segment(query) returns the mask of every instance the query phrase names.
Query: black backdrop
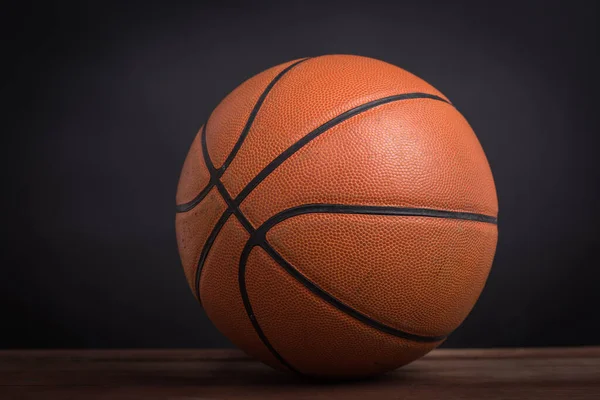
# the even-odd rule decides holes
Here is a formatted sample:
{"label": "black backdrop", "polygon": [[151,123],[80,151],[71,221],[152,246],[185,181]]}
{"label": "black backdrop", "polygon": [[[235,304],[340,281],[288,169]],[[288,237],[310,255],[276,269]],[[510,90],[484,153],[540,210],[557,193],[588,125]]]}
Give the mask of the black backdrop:
{"label": "black backdrop", "polygon": [[174,232],[174,196],[179,171],[193,135],[222,97],[245,79],[273,65],[299,57],[335,53],[351,53],[383,59],[419,75],[445,93],[466,116],[479,136],[495,175],[500,203],[499,246],[488,284],[470,317],[449,339],[446,346],[515,346],[600,344],[598,329],[599,282],[598,141],[598,12],[595,3],[562,2],[356,2],[284,2],[224,6],[200,4],[129,2],[125,5],[96,2],[14,5],[3,11],[3,144],[4,202],[0,347],[214,347],[230,345],[208,321],[189,291],[179,263]]}

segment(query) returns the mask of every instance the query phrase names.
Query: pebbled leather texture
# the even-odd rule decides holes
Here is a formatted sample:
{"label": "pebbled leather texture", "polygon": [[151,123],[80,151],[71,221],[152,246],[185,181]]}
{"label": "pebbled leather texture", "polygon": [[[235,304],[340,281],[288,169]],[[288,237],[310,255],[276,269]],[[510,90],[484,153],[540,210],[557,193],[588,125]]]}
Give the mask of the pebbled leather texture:
{"label": "pebbled leather texture", "polygon": [[485,223],[455,219],[423,217],[316,213],[297,216],[275,225],[267,234],[267,240],[276,251],[300,272],[323,289],[346,304],[387,325],[414,334],[435,336],[448,334],[458,326],[470,311],[485,283],[494,254],[497,233],[496,225]]}
{"label": "pebbled leather texture", "polygon": [[201,203],[188,212],[176,214],[176,234],[179,252],[185,275],[190,286],[194,289],[195,275],[198,261],[203,246],[207,239],[212,228],[216,223],[221,214],[226,210],[226,206],[225,202],[219,195],[216,189],[212,189]]}
{"label": "pebbled leather texture", "polygon": [[212,247],[203,270],[200,291],[204,308],[206,312],[222,333],[228,337],[234,344],[251,355],[276,368],[284,368],[264,345],[254,329],[243,305],[238,282],[238,268],[240,256],[249,236],[235,217],[231,215],[216,239]]}
{"label": "pebbled leather texture", "polygon": [[259,225],[272,215],[285,209],[304,204],[317,203],[330,203],[430,208],[480,213],[495,216],[497,212],[497,203],[494,185],[486,158],[476,137],[465,119],[449,104],[428,99],[413,99],[389,103],[366,111],[335,126],[306,145],[270,174],[242,203],[241,209],[253,224]]}
{"label": "pebbled leather texture", "polygon": [[200,134],[197,134],[192,143],[185,160],[179,181],[176,197],[176,203],[179,205],[186,203],[192,202],[197,195],[208,185],[210,179],[210,175],[205,163],[201,148]]}
{"label": "pebbled leather texture", "polygon": [[[296,60],[269,69],[244,82],[221,102],[193,142],[182,170],[177,195],[176,237],[187,280],[211,320],[234,344],[271,366],[313,376],[355,377],[379,374],[405,364],[431,351],[466,318],[482,290],[493,260],[497,237],[497,199],[492,174],[481,146],[466,120],[439,91],[419,78],[385,62],[359,56],[335,55]],[[315,210],[274,221],[274,216],[309,205]]]}
{"label": "pebbled leather texture", "polygon": [[275,348],[285,356],[296,370],[313,375],[351,378],[378,374],[398,367],[416,359],[439,345],[442,341],[424,343],[411,341],[386,334],[366,326],[321,300],[289,276],[261,248],[254,248],[248,262],[248,290],[258,319],[265,322],[263,328]]}

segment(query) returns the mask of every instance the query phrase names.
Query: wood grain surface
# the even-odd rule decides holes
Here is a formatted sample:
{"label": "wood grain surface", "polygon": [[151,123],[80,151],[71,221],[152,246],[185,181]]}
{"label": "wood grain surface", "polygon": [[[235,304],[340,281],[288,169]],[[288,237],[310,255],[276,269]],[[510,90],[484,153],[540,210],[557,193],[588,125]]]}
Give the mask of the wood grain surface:
{"label": "wood grain surface", "polygon": [[379,378],[354,382],[322,382],[303,379],[290,374],[276,372],[235,350],[44,350],[0,351],[0,399],[171,399],[176,400],[237,399],[336,399],[548,399],[600,399],[600,347],[578,347],[580,348],[460,350],[443,349],[434,351],[422,359]]}

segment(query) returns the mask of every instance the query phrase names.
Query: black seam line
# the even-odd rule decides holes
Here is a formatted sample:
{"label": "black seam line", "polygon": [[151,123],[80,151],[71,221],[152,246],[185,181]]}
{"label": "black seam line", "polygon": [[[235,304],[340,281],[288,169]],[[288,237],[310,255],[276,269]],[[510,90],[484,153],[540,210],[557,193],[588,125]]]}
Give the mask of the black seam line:
{"label": "black seam line", "polygon": [[217,179],[215,182],[217,188],[221,195],[224,199],[228,207],[228,210],[232,211],[234,215],[238,218],[239,221],[248,233],[252,234],[255,230],[251,223],[249,221],[234,202],[221,181]]}
{"label": "black seam line", "polygon": [[[299,64],[311,58],[309,57],[300,60],[290,65],[280,72],[268,85],[262,93],[252,110],[244,127],[241,134],[230,153],[221,167],[215,170],[215,176],[220,178],[233,160],[237,154],[247,136],[250,129],[261,107],[269,93],[275,85],[286,73]],[[189,211],[199,204],[206,196],[214,186],[214,181],[210,181],[198,194],[195,198],[188,202],[176,205],[176,213],[181,213]],[[206,129],[207,121],[202,130]]]}
{"label": "black seam line", "polygon": [[202,270],[207,258],[209,252],[214,242],[222,227],[233,213],[231,209],[226,209],[218,220],[206,241],[202,249],[198,262],[195,277],[195,285],[194,287],[196,296],[201,305],[200,288],[200,279]]}
{"label": "black seam line", "polygon": [[[202,131],[202,149],[207,163],[207,167],[211,175],[211,179],[227,205],[227,208],[216,223],[203,247],[198,263],[195,280],[195,287],[198,301],[201,305],[200,289],[201,273],[211,248],[222,228],[229,218],[233,214],[252,237],[255,232],[254,228],[231,197],[221,181],[209,157],[206,142],[206,137],[205,130]],[[257,334],[262,342],[272,355],[283,365],[293,372],[301,374],[275,350],[258,324],[251,311],[247,312],[250,305],[247,295],[243,299],[244,305],[250,320]],[[238,280],[240,280],[240,274],[238,271]],[[239,292],[243,293],[241,287]]]}
{"label": "black seam line", "polygon": [[281,164],[308,143],[326,131],[356,115],[381,105],[397,101],[413,99],[429,99],[441,101],[450,105],[452,104],[438,96],[426,93],[415,92],[391,96],[375,100],[361,105],[347,111],[330,120],[306,135],[284,151],[272,161],[245,186],[235,199],[236,204],[240,204],[250,193],[260,183]]}
{"label": "black seam line", "polygon": [[308,279],[290,264],[264,239],[258,245],[262,248],[289,274],[297,281],[314,294],[347,315],[348,315],[370,327],[393,336],[417,342],[437,342],[444,339],[449,335],[431,336],[426,336],[414,334],[394,328],[379,322],[352,308],[328,293],[313,282]]}
{"label": "black seam line", "polygon": [[[201,305],[200,288],[200,279],[202,270],[209,252],[214,242],[222,227],[233,212],[228,205],[227,209],[223,213],[211,231],[208,238],[204,244],[197,265],[195,277],[195,285],[194,287],[197,299]],[[210,175],[210,180],[209,185],[212,187],[216,186],[216,182],[220,180],[216,176],[216,171],[209,156],[206,141],[206,123],[201,133],[201,148],[206,166]],[[226,198],[225,201],[227,203]]]}
{"label": "black seam line", "polygon": [[304,58],[290,65],[284,69],[270,82],[261,95],[250,114],[244,128],[232,150],[223,164],[218,170],[221,176],[233,160],[245,140],[257,114],[269,93],[278,81],[290,70],[299,64],[309,59],[310,58]]}
{"label": "black seam line", "polygon": [[262,342],[268,349],[272,355],[276,357],[278,361],[292,371],[301,375],[301,372],[296,369],[281,356],[274,348],[265,335],[257,320],[251,305],[246,286],[245,272],[246,270],[247,260],[251,251],[257,243],[251,243],[250,239],[246,244],[241,254],[238,273],[238,282],[243,303],[249,319],[252,324],[254,329]]}
{"label": "black seam line", "polygon": [[271,228],[275,225],[287,219],[298,215],[312,213],[329,213],[352,214],[386,215],[391,216],[404,216],[442,218],[465,220],[494,224],[497,224],[497,218],[495,217],[483,214],[458,211],[452,211],[435,209],[385,206],[370,206],[339,204],[306,204],[281,211],[268,219],[257,229],[258,233],[264,235]]}
{"label": "black seam line", "polygon": [[176,205],[176,212],[178,213],[185,212],[189,211],[199,204],[213,188],[215,185],[216,170],[213,165],[209,157],[208,152],[206,145],[206,129],[207,123],[205,123],[202,128],[200,133],[201,145],[201,149],[203,156],[205,164],[209,173],[210,178],[209,181],[205,187],[194,199],[187,203]]}
{"label": "black seam line", "polygon": [[293,278],[318,297],[330,304],[342,312],[375,329],[391,335],[409,340],[420,342],[436,342],[444,339],[448,335],[436,336],[424,336],[413,334],[396,329],[376,321],[370,318],[345,304],[332,296],[308,279],[286,261],[278,252],[273,249],[263,236],[257,236],[254,234],[247,242],[241,254],[238,274],[239,284],[242,299],[248,315],[257,333],[267,348],[271,349],[272,347],[262,330],[258,322],[249,299],[246,284],[246,271],[247,261],[250,253],[255,246],[259,246]]}
{"label": "black seam line", "polygon": [[346,314],[367,325],[382,332],[409,340],[421,342],[436,342],[444,339],[448,335],[426,336],[409,333],[389,326],[372,319],[334,297],[307,278],[284,259],[266,240],[266,233],[275,225],[294,216],[311,213],[332,213],[400,216],[418,216],[467,220],[478,222],[496,224],[497,218],[481,214],[419,208],[408,208],[377,206],[359,206],[335,204],[309,204],[285,210],[268,219],[252,234],[245,246],[240,259],[239,274],[239,282],[242,298],[248,314],[257,332],[261,331],[251,306],[247,292],[245,281],[246,262],[250,252],[254,246],[260,246],[289,274],[301,284],[320,298]]}
{"label": "black seam line", "polygon": [[227,207],[213,228],[201,251],[196,270],[195,277],[195,283],[194,287],[197,298],[201,305],[200,286],[201,274],[208,255],[216,238],[232,213],[234,214],[245,229],[251,234],[255,231],[251,224],[243,214],[231,197],[217,175],[217,171],[214,167],[208,153],[206,138],[206,123],[201,133],[201,146],[207,169],[211,177],[211,187],[216,187],[222,197],[227,205]]}
{"label": "black seam line", "polygon": [[212,183],[209,179],[209,182],[195,198],[189,202],[176,205],[176,213],[183,213],[189,211],[199,204],[202,200],[206,197],[213,187]]}
{"label": "black seam line", "polygon": [[[202,304],[201,300],[200,283],[202,270],[213,244],[224,225],[233,213],[252,238],[255,232],[254,228],[231,197],[224,186],[209,156],[206,141],[206,128],[202,132],[201,142],[203,153],[207,167],[211,176],[211,181],[217,189],[228,206],[213,228],[208,238],[203,247],[197,266],[195,280],[195,289],[199,303]],[[275,350],[258,324],[248,311],[246,304],[251,305],[247,297],[243,301],[250,320],[261,341],[269,351],[279,362],[290,370],[296,373],[301,374]],[[240,275],[238,271],[238,281]]]}

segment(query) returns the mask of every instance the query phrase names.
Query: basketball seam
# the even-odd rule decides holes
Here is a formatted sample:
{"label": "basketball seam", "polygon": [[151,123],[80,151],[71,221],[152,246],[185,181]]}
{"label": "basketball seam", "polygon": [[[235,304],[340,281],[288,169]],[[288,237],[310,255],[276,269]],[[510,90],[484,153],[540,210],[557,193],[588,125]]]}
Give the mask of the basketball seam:
{"label": "basketball seam", "polygon": [[316,213],[333,214],[331,213],[350,214],[384,215],[393,216],[416,216],[464,220],[469,220],[473,221],[493,224],[497,224],[497,218],[492,216],[476,213],[426,208],[383,206],[351,205],[347,204],[328,204],[319,203],[315,204],[306,204],[286,209],[274,215],[268,219],[256,230],[267,229],[267,230],[289,218],[303,214]]}
{"label": "basketball seam", "polygon": [[[202,303],[200,289],[201,272],[210,250],[222,228],[231,215],[235,215],[238,220],[246,231],[252,236],[256,230],[246,218],[229,194],[217,175],[217,171],[211,162],[206,143],[206,124],[201,134],[201,141],[203,154],[214,186],[216,186],[227,205],[227,209],[223,213],[215,225],[203,247],[196,272],[195,281],[196,296],[200,304]],[[262,343],[277,360],[291,371],[302,374],[285,360],[272,346],[264,334],[256,321],[248,314],[251,323],[254,329]]]}
{"label": "basketball seam", "polygon": [[362,214],[396,216],[410,216],[457,219],[496,224],[496,218],[480,214],[420,208],[410,208],[375,206],[360,206],[337,204],[310,204],[284,210],[270,218],[254,231],[246,243],[240,258],[238,277],[243,300],[252,321],[256,321],[248,296],[245,280],[246,263],[251,250],[256,246],[260,247],[291,276],[311,292],[340,311],[377,330],[404,339],[420,342],[437,342],[447,337],[450,333],[434,336],[418,335],[395,328],[382,323],[362,313],[331,295],[309,279],[294,267],[266,241],[266,233],[274,226],[289,218],[299,215],[311,213],[317,213],[330,214],[334,213],[347,214]]}
{"label": "basketball seam", "polygon": [[[219,169],[215,168],[216,175],[220,178],[233,160],[244,142],[253,123],[268,94],[279,80],[289,71],[299,64],[310,59],[310,57],[307,57],[292,64],[285,68],[276,75],[267,86],[262,93],[250,113],[247,121],[239,137],[231,151],[224,162]],[[194,199],[188,202],[176,205],[176,212],[180,213],[189,211],[199,204],[206,196],[214,186],[214,182],[210,180],[207,184]],[[208,119],[206,123],[201,129],[205,129],[208,123]]]}
{"label": "basketball seam", "polygon": [[279,80],[290,70],[296,66],[311,58],[307,57],[296,62],[283,69],[267,86],[257,101],[251,112],[244,128],[232,150],[220,168],[216,169],[222,174],[228,167],[235,157],[242,145],[258,113],[268,94]]}
{"label": "basketball seam", "polygon": [[413,99],[429,99],[449,103],[441,97],[432,94],[417,92],[389,96],[365,103],[344,112],[326,122],[300,139],[275,158],[248,183],[235,198],[236,203],[239,204],[273,171],[286,160],[308,143],[328,130],[354,116],[378,106],[397,101]]}

